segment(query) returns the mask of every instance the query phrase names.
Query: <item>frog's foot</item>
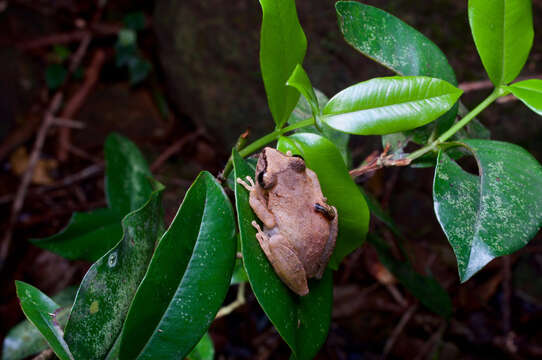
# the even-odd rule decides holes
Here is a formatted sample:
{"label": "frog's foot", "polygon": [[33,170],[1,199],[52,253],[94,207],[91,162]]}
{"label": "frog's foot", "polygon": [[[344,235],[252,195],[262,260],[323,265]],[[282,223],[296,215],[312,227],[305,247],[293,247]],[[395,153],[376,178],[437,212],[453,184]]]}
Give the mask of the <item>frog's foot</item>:
{"label": "frog's foot", "polygon": [[247,180],[249,184],[248,184],[240,178],[238,178],[236,179],[237,183],[241,184],[246,190],[251,191],[255,189],[255,184],[253,180],[250,176],[246,176],[246,180]]}

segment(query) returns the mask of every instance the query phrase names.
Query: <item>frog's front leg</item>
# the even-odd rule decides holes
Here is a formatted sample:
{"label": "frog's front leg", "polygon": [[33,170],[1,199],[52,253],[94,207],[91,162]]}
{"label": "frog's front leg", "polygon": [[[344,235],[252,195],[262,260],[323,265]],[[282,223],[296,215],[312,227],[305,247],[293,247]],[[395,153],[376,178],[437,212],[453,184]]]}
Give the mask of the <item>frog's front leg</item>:
{"label": "frog's front leg", "polygon": [[256,235],[262,249],[272,265],[276,273],[281,279],[292,291],[301,296],[307,295],[309,291],[307,282],[306,273],[302,263],[296,254],[292,249],[290,242],[285,239],[282,234],[275,234],[269,237],[264,233],[258,224],[254,221],[252,224],[258,231]]}
{"label": "frog's front leg", "polygon": [[237,178],[237,182],[247,189],[250,194],[249,199],[249,203],[256,215],[264,224],[267,228],[271,228],[275,227],[275,219],[273,214],[267,209],[267,205],[265,200],[259,189],[250,176],[247,176],[246,179],[249,184],[248,184],[240,178]]}

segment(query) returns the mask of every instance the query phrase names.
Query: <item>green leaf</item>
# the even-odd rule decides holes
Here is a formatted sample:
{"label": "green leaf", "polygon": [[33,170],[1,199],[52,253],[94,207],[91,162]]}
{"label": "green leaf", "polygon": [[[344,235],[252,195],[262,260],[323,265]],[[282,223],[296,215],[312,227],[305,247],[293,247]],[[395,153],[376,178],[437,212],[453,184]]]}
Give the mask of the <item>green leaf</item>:
{"label": "green leaf", "polygon": [[163,188],[161,184],[154,182],[156,190],[151,193],[147,202],[139,209],[130,213],[123,219],[122,224],[124,232],[123,239],[113,248],[95,263],[89,269],[82,282],[65,331],[65,338],[76,359],[99,359],[105,357],[118,336],[133,297],[140,282],[143,277],[154,250],[154,246],[162,231],[162,218],[161,195]]}
{"label": "green leaf", "polygon": [[234,264],[236,251],[235,224],[233,210],[228,198],[220,185],[210,173],[202,172],[188,191],[182,204],[170,227],[160,241],[144,279],[140,285],[129,312],[123,329],[119,359],[183,359],[198,342],[212,322],[227,293]]}
{"label": "green leaf", "polygon": [[131,85],[135,85],[140,83],[145,80],[148,76],[152,69],[152,64],[141,56],[134,56],[130,61],[128,65],[130,76],[130,81]]}
{"label": "green leaf", "polygon": [[534,35],[531,4],[531,0],[468,0],[468,17],[474,41],[483,64],[491,80],[495,86],[509,83],[517,77],[525,63],[532,46]]}
{"label": "green leaf", "polygon": [[65,258],[73,260],[77,259],[81,259],[93,262],[97,260],[118,243],[122,236],[121,218],[118,213],[108,208],[95,210],[87,213],[74,213],[67,226],[58,233],[48,238],[36,239],[30,240],[34,245],[60,255]]}
{"label": "green leaf", "polygon": [[466,139],[453,144],[463,146],[473,154],[478,163],[480,176],[473,175],[463,170],[445,153],[441,151],[435,172],[433,192],[435,213],[457,257],[459,275],[462,282],[467,280],[495,257],[509,254],[525,246],[536,233],[542,224],[542,167],[532,155],[517,145],[497,141]]}
{"label": "green leaf", "polygon": [[53,48],[53,52],[59,62],[62,62],[69,58],[70,54],[71,56],[71,51],[66,47],[62,45],[54,45]]}
{"label": "green leaf", "polygon": [[345,39],[350,45],[363,54],[400,75],[406,76],[411,75],[420,75],[442,79],[452,84],[457,85],[455,74],[441,50],[431,41],[415,29],[398,18],[378,8],[355,1],[338,1],[335,5],[338,17],[339,25]]}
{"label": "green leaf", "polygon": [[399,77],[377,78],[348,87],[333,97],[326,105],[323,111],[325,123],[334,128],[341,131],[361,135],[382,135],[412,129],[433,121],[452,107],[463,92],[445,81],[439,79],[420,76],[418,77]]}
{"label": "green leaf", "polygon": [[215,352],[214,346],[211,338],[207,332],[201,339],[196,346],[192,351],[187,357],[188,360],[213,360]]}
{"label": "green leaf", "polygon": [[511,92],[527,106],[537,114],[542,116],[542,80],[538,79],[531,79],[515,83],[507,87]]}
{"label": "green leaf", "polygon": [[28,319],[40,332],[45,338],[50,347],[61,360],[75,360],[63,338],[61,329],[55,321],[55,313],[61,307],[36,288],[30,285],[20,281],[15,281],[17,294],[20,301],[21,307],[25,315]]}
{"label": "green leaf", "polygon": [[126,15],[123,19],[123,23],[125,27],[132,30],[137,31],[144,29],[146,21],[145,16],[145,14],[141,11],[137,11],[139,12],[133,12]]}
{"label": "green leaf", "polygon": [[[336,130],[327,125],[328,124],[322,122],[319,130],[314,126],[303,127],[297,130],[297,132],[307,132],[321,135],[333,142],[340,152],[347,167],[350,163],[350,155],[348,145],[350,135]],[[288,124],[291,125],[311,117],[313,113],[311,106],[305,97],[306,96],[301,96],[296,106],[288,119]],[[322,92],[317,89],[314,89],[319,107],[320,114],[328,99]]]}
{"label": "green leaf", "polygon": [[[328,269],[321,280],[309,280],[310,293],[304,297],[300,297],[288,289],[282,282],[277,275],[260,247],[256,237],[256,231],[251,224],[255,216],[249,204],[249,195],[245,188],[236,183],[235,191],[236,205],[244,265],[253,291],[262,308],[281,336],[292,350],[296,358],[300,360],[313,358],[326,339],[331,319],[332,297],[332,275],[330,270]],[[235,174],[236,178],[254,177],[254,170],[234,151],[233,156]]]}
{"label": "green leaf", "polygon": [[107,137],[105,144],[106,174],[106,194],[109,206],[123,216],[128,213],[141,207],[148,199],[153,190],[151,180],[152,176],[147,163],[140,151],[135,144],[123,136],[113,133]]}
{"label": "green leaf", "polygon": [[[49,345],[40,332],[30,321],[25,320],[12,328],[7,334],[3,341],[2,354],[2,360],[18,360],[23,359],[47,349]],[[73,303],[77,289],[76,287],[68,287],[56,295],[51,298],[61,308],[55,312],[55,320],[62,331],[68,319],[69,312]]]}
{"label": "green leaf", "polygon": [[306,53],[307,41],[298,19],[294,0],[260,0],[263,13],[260,41],[260,66],[270,109],[276,125],[280,129],[288,118],[299,98],[299,93],[294,89],[286,85],[287,81],[297,64],[301,64]]}
{"label": "green leaf", "polygon": [[[457,85],[455,74],[442,51],[434,43],[421,33],[398,18],[380,9],[354,1],[340,1],[335,4],[340,28],[346,41],[359,52],[402,76],[426,76],[445,80],[455,86]],[[437,136],[449,128],[453,122],[457,113],[457,106],[453,108],[439,118],[434,124],[430,124],[405,134],[409,140],[419,144],[424,144],[430,136],[435,126],[437,126]],[[384,142],[393,142],[393,139],[384,139]]]}
{"label": "green leaf", "polygon": [[245,270],[243,266],[242,260],[238,259],[237,259],[235,263],[235,264],[231,280],[230,285],[233,285],[248,281],[248,277]]}
{"label": "green leaf", "polygon": [[451,316],[453,308],[451,300],[448,294],[433,276],[425,276],[418,274],[408,262],[403,262],[395,259],[392,255],[387,245],[375,236],[369,236],[369,242],[374,246],[377,251],[379,260],[398,280],[401,284],[425,306],[430,310],[439,315],[447,319]]}
{"label": "green leaf", "polygon": [[307,133],[298,133],[287,137],[280,137],[277,148],[283,152],[290,150],[294,154],[299,154],[304,158],[308,168],[312,169],[317,174],[324,196],[328,198],[328,203],[336,207],[339,221],[339,231],[334,252],[330,259],[329,266],[336,270],[344,257],[363,244],[368,230],[369,216],[368,208],[365,200],[359,189],[350,176],[336,147],[328,140],[318,135]]}
{"label": "green leaf", "polygon": [[307,100],[310,106],[312,111],[312,115],[315,119],[319,118],[320,114],[320,109],[317,97],[312,85],[308,76],[301,65],[298,63],[288,80],[286,84],[298,90],[301,95]]}
{"label": "green leaf", "polygon": [[45,78],[47,86],[50,90],[55,90],[59,88],[64,82],[68,74],[67,70],[63,65],[59,64],[50,64],[46,69]]}

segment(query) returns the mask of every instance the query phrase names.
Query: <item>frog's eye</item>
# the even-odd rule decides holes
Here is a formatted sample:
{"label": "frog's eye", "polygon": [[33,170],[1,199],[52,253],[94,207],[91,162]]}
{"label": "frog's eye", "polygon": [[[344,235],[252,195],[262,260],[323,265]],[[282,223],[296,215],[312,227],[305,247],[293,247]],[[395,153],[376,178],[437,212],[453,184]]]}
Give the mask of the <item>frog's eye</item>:
{"label": "frog's eye", "polygon": [[259,185],[263,188],[265,188],[265,185],[263,177],[264,173],[263,171],[262,171],[257,174],[257,180]]}
{"label": "frog's eye", "polygon": [[304,161],[304,159],[301,155],[297,154],[295,154],[291,156],[298,158],[299,158]]}
{"label": "frog's eye", "polygon": [[265,175],[264,171],[262,171],[258,173],[256,177],[257,181],[261,188],[262,188],[265,190],[267,190],[273,187],[274,185],[274,183],[275,177],[269,178],[269,176],[267,176],[267,182],[265,181],[264,176]]}
{"label": "frog's eye", "polygon": [[297,159],[293,159],[290,163],[290,167],[295,171],[300,173],[304,171],[305,171],[306,167],[305,163],[302,157],[293,155],[295,156],[292,156],[296,158]]}

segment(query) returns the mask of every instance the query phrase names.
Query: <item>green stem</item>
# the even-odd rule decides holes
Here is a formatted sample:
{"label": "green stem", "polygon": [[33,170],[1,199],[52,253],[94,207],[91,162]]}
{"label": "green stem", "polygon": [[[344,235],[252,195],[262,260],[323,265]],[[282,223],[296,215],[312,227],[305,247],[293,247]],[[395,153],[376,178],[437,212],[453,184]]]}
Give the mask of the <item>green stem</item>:
{"label": "green stem", "polygon": [[442,134],[435,140],[429,144],[411,153],[407,157],[408,159],[413,160],[418,158],[429,152],[434,150],[441,144],[447,140],[451,137],[467,124],[499,97],[504,95],[508,92],[505,88],[498,87],[484,100],[480,104],[467,114],[459,121]]}
{"label": "green stem", "polygon": [[[284,128],[275,130],[272,132],[258,139],[241,150],[239,153],[240,157],[245,157],[249,155],[263,147],[271,142],[276,140],[285,133],[301,128],[316,124],[314,118],[310,118],[296,123]],[[222,176],[226,178],[231,170],[233,165],[231,156],[224,169]]]}

